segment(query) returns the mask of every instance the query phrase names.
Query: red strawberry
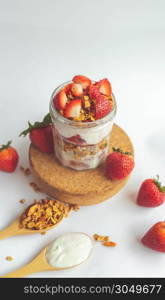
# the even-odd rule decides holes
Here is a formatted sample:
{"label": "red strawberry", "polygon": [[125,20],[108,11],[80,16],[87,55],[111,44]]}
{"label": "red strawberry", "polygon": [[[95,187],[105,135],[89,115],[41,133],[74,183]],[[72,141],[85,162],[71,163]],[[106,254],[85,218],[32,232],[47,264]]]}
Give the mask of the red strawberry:
{"label": "red strawberry", "polygon": [[54,97],[53,102],[54,105],[57,110],[63,110],[65,107],[67,102],[67,98],[66,94],[64,90],[62,90]]}
{"label": "red strawberry", "polygon": [[90,97],[95,100],[95,116],[96,120],[99,119],[103,118],[105,116],[112,110],[112,106],[110,101],[104,96],[101,94],[96,86],[91,86],[89,90]]}
{"label": "red strawberry", "polygon": [[82,145],[86,144],[86,141],[85,140],[81,138],[81,136],[77,134],[77,135],[71,137],[66,139],[68,141],[78,145]]}
{"label": "red strawberry", "polygon": [[123,179],[129,175],[133,169],[134,167],[134,161],[132,157],[130,157],[130,153],[128,152],[124,152],[119,149],[113,148],[113,152],[109,154],[106,160],[105,165],[105,173],[107,178],[113,180],[119,180]]}
{"label": "red strawberry", "polygon": [[100,95],[100,96],[96,101],[96,109],[95,114],[96,120],[99,119],[103,118],[105,116],[112,110],[112,106],[109,100],[107,99],[102,95]]}
{"label": "red strawberry", "polygon": [[48,126],[35,129],[32,129],[30,133],[30,139],[33,145],[35,145],[41,152],[48,153],[52,153],[54,151],[53,144],[53,138],[52,129],[52,125],[48,125]]}
{"label": "red strawberry", "polygon": [[91,80],[85,76],[81,75],[77,75],[73,77],[72,81],[75,83],[81,84],[83,88],[84,89],[85,89],[91,85]]}
{"label": "red strawberry", "polygon": [[11,141],[9,141],[6,145],[2,145],[0,149],[0,170],[7,172],[14,172],[16,168],[18,161],[19,158],[16,149],[15,149],[9,145],[11,145]]}
{"label": "red strawberry", "polygon": [[162,187],[160,182],[159,181],[159,177],[158,175],[156,179],[146,179],[142,184],[139,191],[137,199],[137,204],[142,206],[149,207],[155,207],[160,205],[164,202],[165,198],[165,187]]}
{"label": "red strawberry", "polygon": [[98,99],[100,97],[100,93],[97,87],[98,86],[92,85],[91,85],[89,89],[89,92],[90,98],[94,99]]}
{"label": "red strawberry", "polygon": [[75,99],[73,100],[69,103],[67,104],[65,109],[64,112],[64,116],[67,118],[78,118],[80,114],[81,106],[81,99]]}
{"label": "red strawberry", "polygon": [[72,83],[71,91],[74,97],[75,95],[76,97],[82,95],[83,93],[83,89],[81,84],[78,84],[74,83],[73,85]]}
{"label": "red strawberry", "polygon": [[82,169],[87,168],[85,169],[89,168],[89,165],[83,162],[71,160],[69,163],[69,164],[71,168],[74,167],[81,168],[79,169],[84,168]]}
{"label": "red strawberry", "polygon": [[41,151],[46,153],[50,153],[54,152],[53,139],[53,134],[50,114],[47,114],[43,120],[42,122],[36,122],[32,125],[29,121],[28,123],[29,125],[28,129],[27,129],[20,134],[21,137],[21,135],[26,136],[29,132],[30,136],[30,139],[33,145],[34,145]]}
{"label": "red strawberry", "polygon": [[112,90],[111,85],[108,79],[105,78],[105,79],[100,80],[99,82],[95,83],[95,85],[99,90],[101,93],[102,94],[107,95],[105,96],[110,96],[112,94]]}
{"label": "red strawberry", "polygon": [[69,84],[65,85],[67,86],[64,86],[63,90],[64,90],[66,94],[70,93],[72,85],[72,83]]}
{"label": "red strawberry", "polygon": [[157,223],[149,229],[149,231],[145,234],[141,240],[142,244],[147,247],[160,252],[164,252],[165,254],[165,222],[162,221]]}

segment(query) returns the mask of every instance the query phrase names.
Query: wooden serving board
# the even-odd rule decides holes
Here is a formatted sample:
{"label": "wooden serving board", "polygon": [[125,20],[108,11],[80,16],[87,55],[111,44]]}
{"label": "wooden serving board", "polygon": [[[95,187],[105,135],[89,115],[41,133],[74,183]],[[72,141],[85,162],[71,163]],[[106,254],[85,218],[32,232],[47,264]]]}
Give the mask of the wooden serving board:
{"label": "wooden serving board", "polygon": [[[39,151],[38,149],[31,145],[29,151],[29,157],[31,169],[33,175],[36,183],[44,192],[50,196],[67,203],[75,204],[80,205],[91,205],[99,203],[111,197],[120,191],[128,181],[129,176],[123,180],[115,181],[111,181],[106,178],[104,174],[104,165],[94,169],[79,171],[63,167],[54,156],[53,154],[46,154]],[[112,147],[120,148],[124,151],[128,151],[134,154],[133,146],[129,138],[125,132],[118,126],[114,123],[113,127],[110,140],[111,145],[109,149],[111,153]]]}

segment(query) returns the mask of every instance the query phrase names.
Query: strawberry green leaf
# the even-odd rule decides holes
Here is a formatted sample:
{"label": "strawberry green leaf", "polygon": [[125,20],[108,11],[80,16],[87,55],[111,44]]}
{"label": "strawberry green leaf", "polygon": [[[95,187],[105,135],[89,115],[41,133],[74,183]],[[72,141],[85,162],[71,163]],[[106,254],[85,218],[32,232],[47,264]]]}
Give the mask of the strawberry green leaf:
{"label": "strawberry green leaf", "polygon": [[48,124],[52,123],[51,117],[49,112],[45,117],[44,116],[43,122],[45,125]]}
{"label": "strawberry green leaf", "polygon": [[118,152],[122,154],[131,155],[133,155],[129,152],[125,152],[123,151],[119,148],[112,147],[112,149],[114,152]]}
{"label": "strawberry green leaf", "polygon": [[156,175],[156,178],[153,179],[153,181],[157,186],[160,191],[164,193],[165,193],[165,186],[162,186],[161,182],[159,180],[159,175]]}
{"label": "strawberry green leaf", "polygon": [[32,129],[36,129],[38,128],[45,127],[52,123],[51,117],[49,112],[43,119],[43,121],[39,122],[38,121],[33,124],[31,124],[28,120],[28,125],[29,127],[25,130],[21,132],[19,136],[23,136],[24,137],[31,132]]}
{"label": "strawberry green leaf", "polygon": [[12,142],[13,141],[8,141],[6,144],[2,145],[1,144],[0,151],[1,151],[5,149],[9,148]]}

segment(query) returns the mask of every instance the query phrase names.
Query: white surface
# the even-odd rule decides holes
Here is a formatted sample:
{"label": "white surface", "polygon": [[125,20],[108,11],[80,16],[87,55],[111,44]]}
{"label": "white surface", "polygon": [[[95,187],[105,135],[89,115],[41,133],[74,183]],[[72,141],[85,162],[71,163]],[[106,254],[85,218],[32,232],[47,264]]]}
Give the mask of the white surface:
{"label": "white surface", "polygon": [[[164,219],[165,204],[157,208],[152,209],[139,207],[135,204],[135,200],[139,186],[143,179],[159,174],[165,184],[164,154],[165,150],[164,124],[165,120],[165,91],[164,87],[165,73],[165,20],[164,16],[165,6],[165,0],[124,0],[107,1],[68,0],[0,0],[0,143],[4,143],[11,138],[20,155],[20,164],[27,166],[28,162],[27,154],[29,142],[28,138],[18,138],[19,133],[27,126],[27,121],[40,120],[48,110],[49,98],[54,88],[63,82],[71,79],[73,75],[81,73],[95,79],[108,77],[111,81],[118,105],[118,110],[116,123],[125,129],[134,143],[136,154],[136,167],[128,184],[121,192],[110,200],[96,206],[84,207],[78,212],[73,212],[69,218],[64,220],[57,228],[50,231],[45,235],[19,236],[0,241],[0,275],[20,267],[32,259],[40,249],[60,234],[71,231],[79,231],[92,235],[96,233],[110,235],[111,239],[118,243],[117,247],[110,249],[96,243],[93,255],[86,263],[74,269],[58,272],[44,272],[32,275],[36,277],[139,277],[164,277],[165,254],[155,252],[142,246],[139,240],[150,226],[156,222]],[[31,179],[24,177],[18,167],[14,174],[0,173],[0,228],[2,229],[12,221],[35,198],[39,199],[43,196],[32,191],[28,184]],[[23,206],[18,202],[22,198],[26,198],[27,202]],[[14,257],[13,261],[9,262],[4,259],[8,255]]]}

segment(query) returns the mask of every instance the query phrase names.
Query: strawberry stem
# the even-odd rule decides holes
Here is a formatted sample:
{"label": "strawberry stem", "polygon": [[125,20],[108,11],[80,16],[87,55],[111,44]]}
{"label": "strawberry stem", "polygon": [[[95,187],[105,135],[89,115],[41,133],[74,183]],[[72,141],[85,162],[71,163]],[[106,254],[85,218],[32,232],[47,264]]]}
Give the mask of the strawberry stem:
{"label": "strawberry stem", "polygon": [[8,141],[6,144],[2,145],[1,144],[0,151],[1,151],[5,149],[9,148],[12,142],[13,141]]}
{"label": "strawberry stem", "polygon": [[159,175],[156,175],[156,178],[153,179],[154,182],[158,188],[161,192],[165,193],[165,186],[162,186],[161,182],[159,180]]}
{"label": "strawberry stem", "polygon": [[52,120],[49,112],[44,118],[42,122],[45,124],[50,125],[48,124],[52,123]]}
{"label": "strawberry stem", "polygon": [[112,149],[114,152],[118,152],[122,154],[131,155],[133,155],[129,152],[125,152],[119,148],[112,147]]}
{"label": "strawberry stem", "polygon": [[21,132],[19,136],[23,136],[24,137],[31,132],[32,129],[36,129],[38,128],[45,127],[52,123],[51,117],[49,112],[43,119],[41,122],[38,122],[38,121],[33,124],[31,124],[28,120],[28,125],[29,127],[25,130]]}

